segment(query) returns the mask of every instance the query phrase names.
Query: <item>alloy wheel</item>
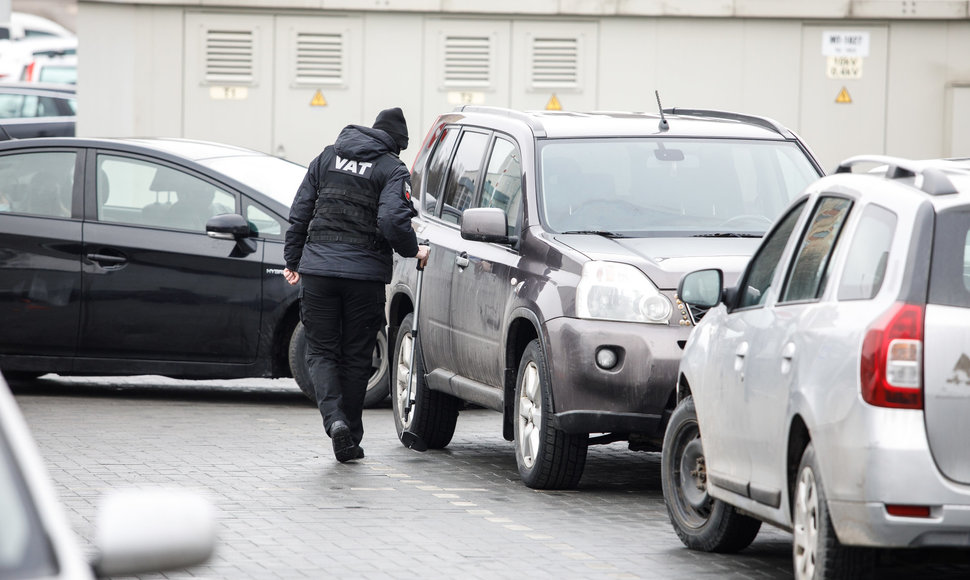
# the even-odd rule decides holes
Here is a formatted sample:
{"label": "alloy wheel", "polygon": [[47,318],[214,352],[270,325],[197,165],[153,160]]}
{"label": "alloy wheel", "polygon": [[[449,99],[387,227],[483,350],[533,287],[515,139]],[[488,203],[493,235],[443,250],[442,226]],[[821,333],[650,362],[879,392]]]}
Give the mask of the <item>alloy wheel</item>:
{"label": "alloy wheel", "polygon": [[416,378],[413,374],[414,367],[412,359],[413,337],[409,330],[405,334],[402,340],[398,355],[394,395],[397,402],[397,411],[402,426],[405,430],[409,427],[414,415],[414,408],[405,416],[408,403],[408,380],[411,384],[410,392],[412,400],[416,395]]}
{"label": "alloy wheel", "polygon": [[696,422],[687,422],[676,433],[673,458],[674,504],[684,524],[693,528],[700,528],[710,520],[713,502],[707,491],[707,478],[704,454],[698,427]]}
{"label": "alloy wheel", "polygon": [[542,419],[542,397],[538,367],[534,361],[529,361],[523,373],[518,402],[518,422],[519,446],[522,458],[526,466],[530,468],[534,465],[539,451],[541,437]]}
{"label": "alloy wheel", "polygon": [[818,490],[813,471],[808,467],[801,471],[796,485],[795,494],[793,542],[795,576],[800,579],[811,579],[814,575],[817,558],[819,531],[819,505]]}

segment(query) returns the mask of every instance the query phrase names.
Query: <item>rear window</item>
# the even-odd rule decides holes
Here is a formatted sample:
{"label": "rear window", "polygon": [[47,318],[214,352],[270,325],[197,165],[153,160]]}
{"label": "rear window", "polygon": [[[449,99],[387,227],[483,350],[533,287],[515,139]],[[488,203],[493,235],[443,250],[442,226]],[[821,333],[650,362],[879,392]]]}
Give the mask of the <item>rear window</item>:
{"label": "rear window", "polygon": [[935,232],[930,274],[929,302],[933,304],[961,307],[970,307],[970,208],[942,212],[938,216]]}

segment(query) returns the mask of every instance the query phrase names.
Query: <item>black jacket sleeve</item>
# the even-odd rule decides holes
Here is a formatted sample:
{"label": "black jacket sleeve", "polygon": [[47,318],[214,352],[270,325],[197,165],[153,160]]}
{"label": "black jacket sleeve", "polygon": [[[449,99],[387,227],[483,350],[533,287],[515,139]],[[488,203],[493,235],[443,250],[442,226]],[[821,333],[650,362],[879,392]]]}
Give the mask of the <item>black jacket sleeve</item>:
{"label": "black jacket sleeve", "polygon": [[378,226],[383,236],[397,253],[405,257],[412,257],[416,255],[418,250],[417,238],[411,223],[411,218],[416,215],[410,195],[410,174],[402,161],[394,170],[381,192],[378,207]]}
{"label": "black jacket sleeve", "polygon": [[318,193],[318,174],[324,152],[310,163],[308,170],[297,192],[290,211],[289,220],[290,225],[285,235],[284,256],[286,267],[293,271],[297,271],[301,260],[307,237],[308,225],[313,216]]}

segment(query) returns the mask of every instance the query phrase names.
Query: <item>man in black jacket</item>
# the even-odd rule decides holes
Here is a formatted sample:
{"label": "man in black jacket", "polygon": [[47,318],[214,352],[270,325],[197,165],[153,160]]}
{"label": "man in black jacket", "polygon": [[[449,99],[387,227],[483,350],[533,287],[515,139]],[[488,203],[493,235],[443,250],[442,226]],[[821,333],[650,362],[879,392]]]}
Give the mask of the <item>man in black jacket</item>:
{"label": "man in black jacket", "polygon": [[326,431],[331,438],[335,456],[341,463],[365,456],[360,444],[363,434],[362,411],[377,333],[384,324],[385,286],[392,276],[392,250],[405,257],[415,257],[424,265],[427,261],[428,247],[419,246],[410,222],[415,212],[410,197],[410,174],[398,155],[408,144],[408,128],[401,108],[380,111],[372,128],[352,124],[344,128],[333,145],[327,147],[310,165],[291,208],[285,241],[286,279],[291,285],[302,281],[301,317],[306,328],[308,369]]}

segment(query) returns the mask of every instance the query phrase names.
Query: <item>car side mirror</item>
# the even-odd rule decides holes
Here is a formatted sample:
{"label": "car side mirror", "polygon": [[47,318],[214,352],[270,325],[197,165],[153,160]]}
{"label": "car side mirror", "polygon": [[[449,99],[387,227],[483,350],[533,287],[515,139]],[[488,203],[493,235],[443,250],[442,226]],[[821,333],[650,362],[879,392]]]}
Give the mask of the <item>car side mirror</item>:
{"label": "car side mirror", "polygon": [[462,213],[461,228],[461,237],[467,240],[499,243],[504,244],[511,243],[508,234],[508,219],[504,210],[497,208],[472,208],[466,210]]}
{"label": "car side mirror", "polygon": [[108,494],[103,498],[96,523],[96,546],[99,552],[92,566],[98,576],[123,576],[188,567],[205,562],[212,554],[216,540],[216,518],[215,509],[209,500],[196,493],[184,490],[160,488],[119,490]]}
{"label": "car side mirror", "polygon": [[250,226],[244,217],[238,214],[219,214],[208,219],[205,225],[206,234],[210,237],[217,239],[236,240],[249,237],[251,234]]}
{"label": "car side mirror", "polygon": [[688,273],[682,278],[678,286],[678,298],[689,305],[704,309],[713,307],[720,303],[723,297],[723,272],[719,269],[708,269]]}

